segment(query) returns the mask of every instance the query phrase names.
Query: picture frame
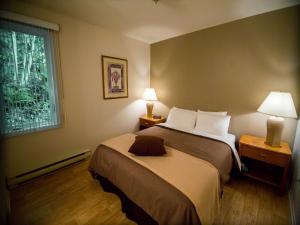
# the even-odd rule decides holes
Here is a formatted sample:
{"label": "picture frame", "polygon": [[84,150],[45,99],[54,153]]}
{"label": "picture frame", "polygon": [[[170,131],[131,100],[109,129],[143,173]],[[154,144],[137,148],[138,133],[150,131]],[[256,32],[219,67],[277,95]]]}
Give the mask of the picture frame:
{"label": "picture frame", "polygon": [[128,98],[128,60],[126,59],[119,58],[103,55],[101,55],[102,68],[102,72],[103,94],[103,99],[107,99]]}

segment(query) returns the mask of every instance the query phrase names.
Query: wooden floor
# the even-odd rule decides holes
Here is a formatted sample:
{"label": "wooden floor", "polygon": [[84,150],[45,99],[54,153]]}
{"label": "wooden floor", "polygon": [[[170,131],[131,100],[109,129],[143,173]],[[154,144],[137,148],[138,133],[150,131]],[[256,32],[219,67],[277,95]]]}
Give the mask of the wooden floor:
{"label": "wooden floor", "polygon": [[[128,224],[135,224],[131,221],[121,212],[119,199],[114,195],[109,193],[105,193],[97,181],[93,180],[87,170],[88,161],[84,161],[79,163],[38,178],[14,188],[10,191],[12,212],[9,219],[11,224],[18,225],[46,225],[50,224],[61,225],[79,225],[83,224],[92,225],[103,224],[107,225]],[[273,188],[247,178],[240,177],[231,180],[229,184],[225,186],[221,212],[215,223],[216,224],[230,224],[269,225],[267,224],[280,225],[291,224],[288,200],[287,195],[279,197]]]}

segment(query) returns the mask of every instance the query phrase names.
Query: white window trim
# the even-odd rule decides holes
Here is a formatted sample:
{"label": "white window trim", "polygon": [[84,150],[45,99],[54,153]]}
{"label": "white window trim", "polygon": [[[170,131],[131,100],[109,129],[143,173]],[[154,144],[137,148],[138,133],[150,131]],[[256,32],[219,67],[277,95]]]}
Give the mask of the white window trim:
{"label": "white window trim", "polygon": [[54,23],[52,23],[42,20],[26,16],[8,11],[0,10],[0,16],[1,18],[14,21],[28,24],[36,26],[53,30],[58,31],[59,31],[59,25]]}
{"label": "white window trim", "polygon": [[[62,122],[59,99],[58,94],[58,87],[56,69],[56,60],[52,58],[55,57],[54,49],[52,43],[53,45],[53,39],[49,39],[51,35],[47,35],[50,30],[40,29],[41,27],[33,26],[35,27],[30,27],[30,30],[24,29],[24,27],[32,24],[25,24],[25,22],[18,23],[18,21],[14,20],[9,21],[5,21],[5,23],[11,23],[15,24],[14,30],[18,32],[22,32],[27,33],[34,35],[42,36],[45,40],[45,50],[47,65],[48,74],[51,74],[51,77],[48,77],[48,82],[51,92],[52,90],[52,96],[49,91],[49,100],[51,103],[50,105],[55,107],[51,107],[52,119],[53,124],[51,125],[36,127],[32,128],[32,127],[17,131],[13,132],[8,132],[7,133],[5,129],[3,135],[6,137],[17,136],[32,133],[54,129],[58,128],[62,126]],[[2,16],[0,15],[0,20]],[[0,9],[0,13],[1,15],[1,11]]]}

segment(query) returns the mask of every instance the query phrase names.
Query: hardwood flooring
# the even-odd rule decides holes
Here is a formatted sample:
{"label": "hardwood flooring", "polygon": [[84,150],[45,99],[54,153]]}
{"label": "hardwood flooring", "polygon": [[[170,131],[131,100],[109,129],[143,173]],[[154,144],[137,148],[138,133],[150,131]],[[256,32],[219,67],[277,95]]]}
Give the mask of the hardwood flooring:
{"label": "hardwood flooring", "polygon": [[[75,225],[95,225],[99,224],[112,225],[122,224],[129,225],[134,223],[126,218],[122,212],[120,206],[120,200],[113,194],[104,192],[98,182],[92,179],[87,170],[88,160],[87,160],[35,179],[29,182],[20,185],[10,190],[11,202],[11,214],[9,218],[10,224],[15,225]],[[276,225],[282,225],[291,224],[289,207],[287,195],[283,196],[278,196],[276,190],[271,187],[248,178],[241,177],[232,179],[230,183],[225,186],[223,195],[221,212],[214,225],[228,224],[232,225],[236,224],[265,225],[271,224]]]}

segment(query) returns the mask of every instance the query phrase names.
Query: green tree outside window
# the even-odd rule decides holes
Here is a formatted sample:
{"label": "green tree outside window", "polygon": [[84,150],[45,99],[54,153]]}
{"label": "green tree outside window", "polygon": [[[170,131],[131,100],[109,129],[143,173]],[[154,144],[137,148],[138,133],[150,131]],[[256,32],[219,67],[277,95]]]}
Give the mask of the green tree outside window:
{"label": "green tree outside window", "polygon": [[0,81],[2,89],[1,107],[4,118],[4,134],[14,134],[34,131],[54,127],[59,124],[56,89],[55,86],[53,50],[51,35],[48,30],[31,26],[2,20],[0,24]]}

